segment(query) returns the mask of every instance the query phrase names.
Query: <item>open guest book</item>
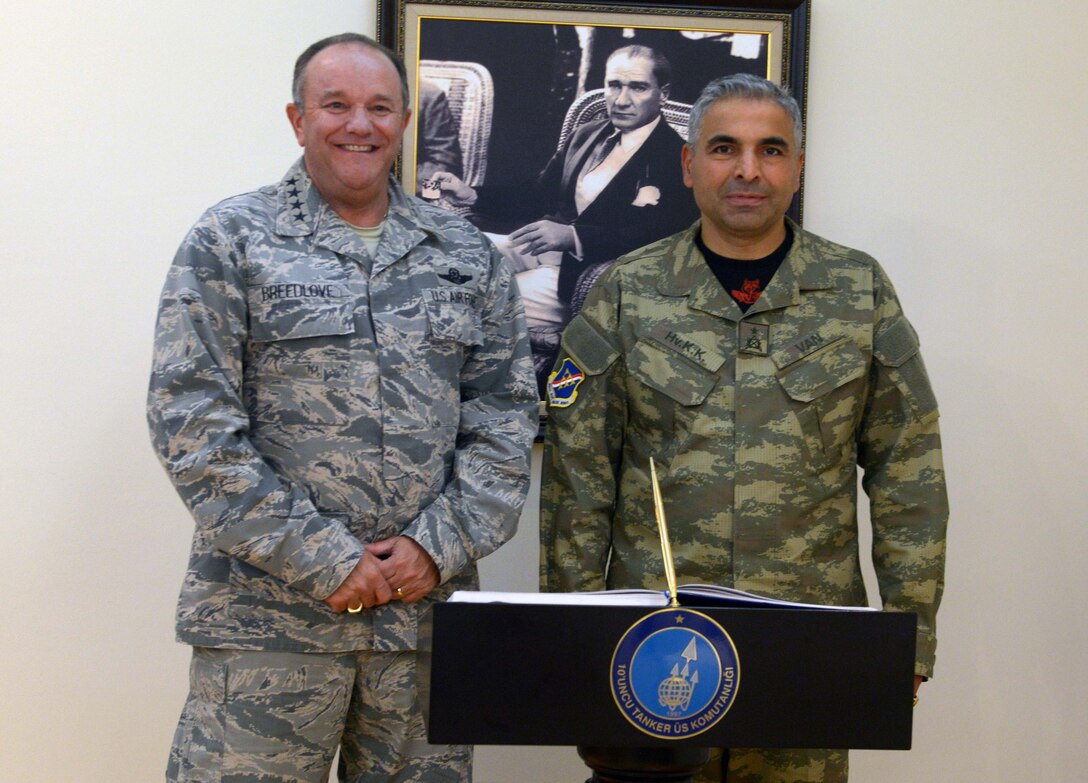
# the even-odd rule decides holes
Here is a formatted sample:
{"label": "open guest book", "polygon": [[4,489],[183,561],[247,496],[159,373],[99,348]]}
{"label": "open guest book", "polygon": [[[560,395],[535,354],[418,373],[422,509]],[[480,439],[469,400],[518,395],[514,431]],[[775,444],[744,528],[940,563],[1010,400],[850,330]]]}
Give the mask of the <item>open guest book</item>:
{"label": "open guest book", "polygon": [[689,608],[708,607],[733,608],[772,608],[841,611],[877,611],[869,607],[842,607],[792,602],[765,597],[728,587],[699,584],[687,584],[676,587],[678,603],[672,604],[669,591],[660,591],[645,589],[622,589],[593,592],[543,593],[483,591],[455,591],[448,600],[452,602],[600,606],[639,606],[659,608],[675,605]]}
{"label": "open guest book", "polygon": [[621,589],[591,592],[545,593],[477,591],[455,591],[449,599],[450,602],[601,606],[640,606],[660,608],[668,606],[738,608],[774,608],[837,611],[877,611],[869,607],[844,607],[792,602],[770,598],[728,587],[702,584],[687,584],[677,586],[663,505],[654,462],[651,457],[650,465],[655,515],[660,535],[664,568],[668,589],[663,591],[644,589]]}

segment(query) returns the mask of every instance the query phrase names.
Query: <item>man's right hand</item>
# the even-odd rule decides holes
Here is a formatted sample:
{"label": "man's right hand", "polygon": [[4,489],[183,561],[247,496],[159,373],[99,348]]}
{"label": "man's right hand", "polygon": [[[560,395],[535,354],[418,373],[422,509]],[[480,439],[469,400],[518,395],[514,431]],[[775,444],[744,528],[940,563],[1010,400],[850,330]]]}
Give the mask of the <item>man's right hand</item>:
{"label": "man's right hand", "polygon": [[440,190],[446,195],[448,200],[459,206],[469,206],[475,203],[477,199],[477,192],[452,173],[443,171],[437,173],[432,177],[438,184]]}
{"label": "man's right hand", "polygon": [[380,570],[378,557],[366,551],[353,570],[339,587],[324,600],[335,611],[342,612],[359,608],[369,608],[387,603],[392,599],[393,591]]}

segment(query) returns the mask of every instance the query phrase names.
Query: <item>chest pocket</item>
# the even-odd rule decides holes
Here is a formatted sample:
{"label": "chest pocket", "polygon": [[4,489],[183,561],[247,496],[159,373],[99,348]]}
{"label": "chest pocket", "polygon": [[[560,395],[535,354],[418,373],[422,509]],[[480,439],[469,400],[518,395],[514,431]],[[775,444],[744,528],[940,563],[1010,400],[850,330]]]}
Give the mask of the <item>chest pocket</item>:
{"label": "chest pocket", "polygon": [[864,375],[866,371],[866,360],[854,342],[844,337],[831,344],[782,368],[778,373],[779,382],[790,397],[798,402],[807,403],[812,402],[834,390]]}
{"label": "chest pocket", "polygon": [[853,340],[843,337],[828,345],[781,368],[777,374],[778,381],[785,392],[797,404],[794,408],[813,469],[819,471],[828,467],[839,459],[851,440],[857,418],[860,414],[857,390],[846,387],[867,375],[867,360]]}
{"label": "chest pocket", "polygon": [[435,301],[425,301],[428,325],[430,336],[437,340],[450,341],[465,346],[480,346],[484,343],[479,312],[469,304],[457,302]]}
{"label": "chest pocket", "polygon": [[696,365],[677,354],[666,350],[650,342],[639,341],[628,356],[629,370],[641,383],[665,395],[682,406],[689,407],[699,405],[704,401],[717,382],[716,374]]}
{"label": "chest pocket", "polygon": [[[334,284],[315,283],[311,284],[283,284],[252,287],[248,293],[250,313],[250,339],[255,342],[272,342],[315,337],[345,335],[355,333],[351,300],[344,287]],[[268,300],[269,290],[272,294],[281,293],[280,297]]]}
{"label": "chest pocket", "polygon": [[356,332],[351,299],[346,296],[331,298],[304,297],[284,298],[269,302],[253,301],[261,296],[260,289],[250,290],[250,342],[246,365],[246,405],[256,423],[273,424],[283,427],[344,424],[351,419],[355,408],[352,391],[350,339]]}
{"label": "chest pocket", "polygon": [[718,382],[717,374],[685,357],[654,342],[644,339],[637,342],[627,356],[628,372],[634,381],[629,390],[631,405],[628,435],[634,449],[648,455],[654,455],[666,463],[689,448],[699,424],[715,417],[702,415],[704,405]]}

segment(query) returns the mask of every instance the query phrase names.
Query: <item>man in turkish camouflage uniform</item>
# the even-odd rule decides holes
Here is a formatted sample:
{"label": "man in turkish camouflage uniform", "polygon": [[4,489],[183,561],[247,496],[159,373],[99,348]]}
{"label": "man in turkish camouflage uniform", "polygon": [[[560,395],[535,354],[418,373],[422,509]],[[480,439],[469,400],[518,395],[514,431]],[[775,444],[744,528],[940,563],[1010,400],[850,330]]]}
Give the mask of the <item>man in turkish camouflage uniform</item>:
{"label": "man in turkish camouflage uniform", "polygon": [[177,634],[194,647],[189,695],[177,730],[166,776],[170,781],[324,782],[339,747],[342,781],[470,780],[470,748],[427,744],[415,682],[417,621],[426,609],[455,590],[478,587],[476,562],[512,537],[526,493],[537,398],[522,308],[509,268],[478,230],[451,213],[405,195],[390,174],[409,115],[405,66],[390,52],[364,36],[348,34],[317,42],[298,59],[289,117],[304,154],[279,183],[223,202],[206,212],[179,247],[160,302],[148,415],[156,450],[197,524],[178,607]]}
{"label": "man in turkish camouflage uniform", "polygon": [[[874,563],[885,610],[918,613],[915,689],[932,672],[935,650],[935,614],[942,594],[947,507],[936,406],[916,339],[885,273],[873,258],[803,231],[784,215],[801,182],[801,111],[787,92],[762,78],[735,75],[710,83],[692,110],[689,141],[681,155],[685,181],[693,190],[702,217],[692,228],[624,256],[603,276],[567,329],[549,389],[549,419],[542,490],[542,583],[551,591],[665,586],[659,538],[654,521],[649,459],[656,461],[678,580],[726,585],[781,599],[832,605],[866,604],[858,550],[856,481],[859,467],[870,504]],[[699,779],[738,782],[845,781],[848,773],[846,751],[733,749],[707,767]]]}

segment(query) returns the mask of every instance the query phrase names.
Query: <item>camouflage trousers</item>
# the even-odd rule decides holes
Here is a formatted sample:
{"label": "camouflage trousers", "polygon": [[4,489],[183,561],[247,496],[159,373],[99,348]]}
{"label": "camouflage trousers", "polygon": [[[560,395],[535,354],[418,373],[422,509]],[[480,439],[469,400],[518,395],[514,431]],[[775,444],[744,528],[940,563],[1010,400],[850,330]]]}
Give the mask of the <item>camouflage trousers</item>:
{"label": "camouflage trousers", "polygon": [[190,691],[176,731],[166,773],[167,783],[326,783],[335,753],[340,749],[340,783],[429,783],[433,781],[469,783],[471,776],[471,746],[435,746],[427,744],[416,684],[416,652],[316,654],[194,648],[190,671]]}
{"label": "camouflage trousers", "polygon": [[719,750],[712,750],[710,762],[694,777],[695,783],[811,783],[846,783],[848,776],[848,752],[844,750],[798,749],[740,749],[734,748],[729,750],[728,759],[723,770],[724,754]]}

